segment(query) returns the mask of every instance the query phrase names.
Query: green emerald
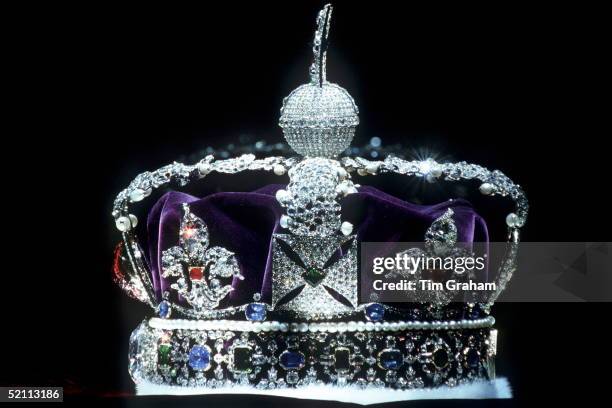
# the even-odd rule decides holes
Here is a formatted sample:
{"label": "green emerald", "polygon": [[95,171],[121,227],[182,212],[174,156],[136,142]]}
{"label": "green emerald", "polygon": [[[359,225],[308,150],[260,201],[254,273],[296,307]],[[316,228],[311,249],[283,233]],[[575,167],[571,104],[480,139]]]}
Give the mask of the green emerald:
{"label": "green emerald", "polygon": [[170,344],[160,344],[158,348],[158,363],[161,365],[166,365],[170,363],[170,354],[171,348]]}
{"label": "green emerald", "polygon": [[302,276],[307,283],[312,286],[316,286],[322,281],[325,276],[323,271],[319,268],[315,267],[308,267],[304,273],[303,272]]}

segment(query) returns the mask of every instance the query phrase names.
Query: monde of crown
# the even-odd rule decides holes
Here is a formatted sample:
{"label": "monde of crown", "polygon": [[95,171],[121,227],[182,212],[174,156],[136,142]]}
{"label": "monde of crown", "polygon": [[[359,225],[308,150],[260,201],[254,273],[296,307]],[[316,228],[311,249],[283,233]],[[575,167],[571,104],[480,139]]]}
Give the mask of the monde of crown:
{"label": "monde of crown", "polygon": [[[459,387],[477,383],[482,385],[475,397],[495,394],[495,361],[497,333],[489,310],[514,273],[521,227],[527,219],[528,206],[524,191],[501,172],[465,162],[443,164],[433,160],[406,160],[390,155],[383,160],[372,160],[343,154],[351,144],[359,121],[357,104],[345,89],[327,81],[326,66],[332,8],[329,4],[318,13],[309,80],[283,100],[279,124],[289,145],[299,156],[258,158],[252,153],[222,160],[210,155],[194,164],[175,163],[138,175],[115,199],[112,214],[122,239],[115,252],[114,279],[128,295],[149,305],[157,316],[144,320],[130,337],[129,370],[139,393],[171,393],[245,392],[300,396],[298,390],[326,386],[328,399],[343,399],[339,386],[365,391],[382,388],[397,391],[393,396],[363,397],[370,402],[416,398],[418,389],[443,389],[448,397]],[[343,218],[343,199],[361,191],[352,178],[394,173],[411,178],[422,178],[431,183],[477,181],[482,195],[507,197],[513,201],[516,209],[506,216],[508,249],[495,275],[496,290],[483,302],[453,305],[444,294],[427,301],[397,306],[358,299],[359,268],[358,263],[359,227]],[[195,198],[173,206],[174,226],[164,231],[164,239],[150,235],[146,241],[157,243],[158,253],[146,253],[138,238],[138,218],[131,211],[132,206],[166,187],[180,188],[203,179],[211,173],[233,174],[264,170],[290,181],[272,194],[280,213],[270,233],[267,260],[260,269],[262,284],[254,285],[244,261],[247,256],[217,244],[220,230],[212,228],[212,215],[196,205]],[[456,244],[458,235],[457,215],[450,207],[433,219],[423,238],[427,250],[437,253]],[[236,301],[233,294],[246,288],[252,293],[250,301]]]}

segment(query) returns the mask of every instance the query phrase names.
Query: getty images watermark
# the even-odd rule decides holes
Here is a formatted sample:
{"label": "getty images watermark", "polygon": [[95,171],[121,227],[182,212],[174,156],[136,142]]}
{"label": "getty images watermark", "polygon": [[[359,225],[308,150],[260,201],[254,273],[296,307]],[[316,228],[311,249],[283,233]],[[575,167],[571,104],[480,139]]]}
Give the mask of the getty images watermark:
{"label": "getty images watermark", "polygon": [[[388,257],[381,256],[373,258],[372,271],[373,275],[384,275],[384,278],[399,277],[399,281],[386,281],[382,279],[375,279],[372,283],[374,290],[379,291],[394,290],[409,291],[422,290],[496,290],[497,286],[494,282],[478,282],[471,279],[464,281],[460,278],[467,276],[472,276],[476,272],[485,270],[487,255],[479,256],[463,254],[451,255],[444,257],[427,255],[421,251],[416,252],[408,250]],[[449,278],[437,283],[433,278],[434,273],[430,279],[423,278],[422,271],[431,271]],[[409,276],[412,279],[401,279]],[[420,279],[416,279],[417,274]]]}
{"label": "getty images watermark", "polygon": [[421,242],[362,242],[360,248],[360,302],[397,302],[487,302],[493,297],[499,302],[559,302],[612,301],[612,244],[605,242],[592,243],[580,242],[530,242],[515,244],[511,249],[507,242],[459,243],[452,247],[434,246]]}
{"label": "getty images watermark", "polygon": [[[497,283],[487,281],[488,254],[485,247],[482,251],[472,245],[468,246],[460,244],[452,247],[431,247],[424,243],[361,243],[361,296],[363,301],[404,302],[453,301],[475,301],[487,297],[485,293],[497,291]],[[482,292],[480,296],[474,294]]]}

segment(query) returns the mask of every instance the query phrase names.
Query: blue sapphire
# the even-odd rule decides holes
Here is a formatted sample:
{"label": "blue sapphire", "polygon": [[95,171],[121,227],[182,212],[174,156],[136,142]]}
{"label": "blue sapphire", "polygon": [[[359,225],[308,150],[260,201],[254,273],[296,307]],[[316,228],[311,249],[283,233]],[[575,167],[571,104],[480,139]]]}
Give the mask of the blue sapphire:
{"label": "blue sapphire", "polygon": [[470,311],[469,309],[468,317],[471,319],[475,320],[480,318],[482,312],[480,307],[478,306],[480,305],[475,305]]}
{"label": "blue sapphire", "polygon": [[480,357],[478,351],[472,348],[469,348],[465,354],[465,360],[468,367],[473,368],[477,368],[479,364],[480,360]]}
{"label": "blue sapphire", "polygon": [[189,364],[194,370],[198,371],[202,371],[207,369],[210,365],[210,350],[208,347],[200,345],[194,345],[191,349],[189,356]]}
{"label": "blue sapphire", "polygon": [[250,303],[245,310],[245,315],[248,320],[253,321],[262,321],[266,319],[266,305],[262,303]]}
{"label": "blue sapphire", "polygon": [[377,303],[374,303],[366,307],[365,312],[366,316],[369,321],[377,322],[383,320],[384,314],[384,308],[381,304]]}
{"label": "blue sapphire", "polygon": [[399,350],[395,349],[388,349],[381,351],[378,355],[378,361],[380,367],[386,370],[396,370],[400,368],[403,364],[403,355]]}
{"label": "blue sapphire", "polygon": [[159,317],[163,318],[167,318],[170,316],[171,310],[169,302],[165,301],[162,301],[158,306],[158,313]]}
{"label": "blue sapphire", "polygon": [[303,367],[305,363],[305,356],[301,352],[291,351],[284,351],[280,356],[280,366],[286,370],[299,369]]}

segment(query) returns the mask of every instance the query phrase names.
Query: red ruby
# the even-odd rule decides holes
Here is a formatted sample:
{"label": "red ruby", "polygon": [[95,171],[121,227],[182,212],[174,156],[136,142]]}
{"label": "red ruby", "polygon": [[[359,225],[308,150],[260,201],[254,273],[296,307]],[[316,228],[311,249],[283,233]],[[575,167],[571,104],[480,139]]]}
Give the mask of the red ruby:
{"label": "red ruby", "polygon": [[123,244],[120,242],[116,247],[114,251],[113,270],[115,282],[121,285],[125,280],[125,275],[122,269]]}
{"label": "red ruby", "polygon": [[202,280],[203,278],[203,272],[204,268],[200,267],[190,267],[189,270],[189,275],[191,280]]}

